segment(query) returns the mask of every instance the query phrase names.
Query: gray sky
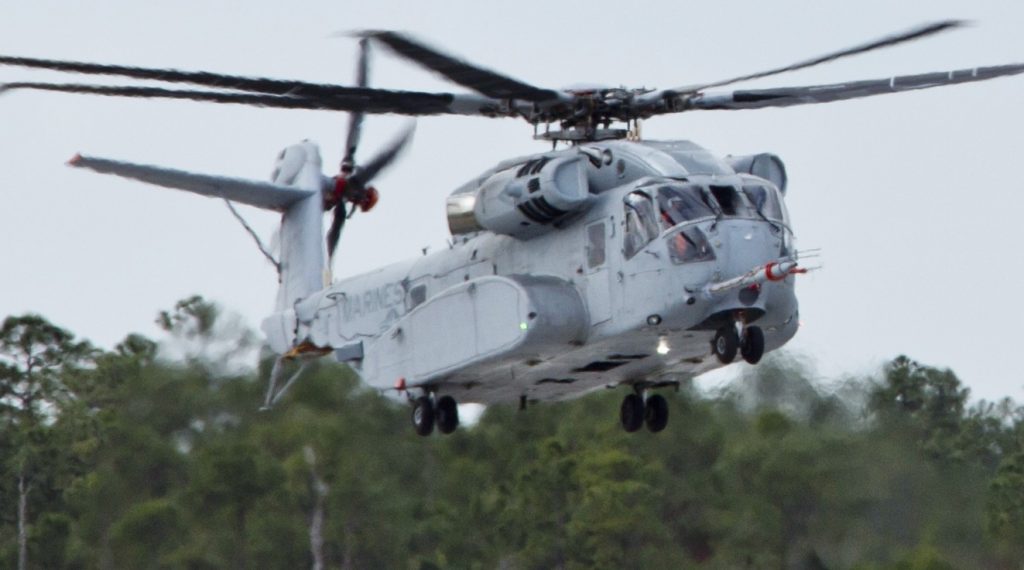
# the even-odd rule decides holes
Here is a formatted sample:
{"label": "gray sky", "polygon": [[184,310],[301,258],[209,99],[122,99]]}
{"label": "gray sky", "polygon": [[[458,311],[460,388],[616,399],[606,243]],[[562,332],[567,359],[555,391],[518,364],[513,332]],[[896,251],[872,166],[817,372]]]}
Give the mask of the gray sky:
{"label": "gray sky", "polygon": [[[1014,289],[1022,278],[1019,217],[1024,201],[1020,177],[1024,76],[984,83],[825,105],[776,110],[694,113],[646,121],[643,134],[652,139],[691,139],[721,155],[772,151],[782,156],[790,172],[789,204],[800,248],[823,247],[825,269],[802,279],[799,289],[803,327],[789,347],[814,360],[825,375],[865,372],[899,353],[956,371],[977,397],[1024,399],[1024,378],[1013,356],[1020,345],[1021,307]],[[71,2],[7,0],[0,18],[0,53],[351,84],[356,50],[354,40],[328,38],[336,30],[383,28],[409,31],[449,51],[539,86],[559,87],[582,82],[664,87],[707,81],[785,64],[929,21],[954,17],[976,22],[967,30],[744,86],[759,87],[813,84],[1024,61],[1024,6],[1017,2],[842,3],[822,2],[348,2]],[[154,314],[197,292],[243,314],[254,328],[273,305],[276,276],[221,202],[65,168],[74,152],[265,180],[278,150],[305,137],[321,144],[326,170],[336,169],[347,119],[343,114],[18,92],[0,98],[0,315],[34,311],[109,348],[131,330],[155,335]],[[411,153],[378,181],[383,200],[371,215],[357,215],[345,230],[334,273],[342,277],[417,254],[423,246],[442,246],[447,235],[443,198],[455,187],[502,159],[547,148],[531,140],[529,126],[518,121],[445,117],[421,119]],[[370,81],[376,86],[425,90],[460,89],[378,52]],[[366,158],[403,126],[402,117],[373,117],[365,124],[361,155]],[[276,215],[245,209],[252,224],[268,238],[276,224]],[[0,81],[57,79],[57,75],[0,68]]]}

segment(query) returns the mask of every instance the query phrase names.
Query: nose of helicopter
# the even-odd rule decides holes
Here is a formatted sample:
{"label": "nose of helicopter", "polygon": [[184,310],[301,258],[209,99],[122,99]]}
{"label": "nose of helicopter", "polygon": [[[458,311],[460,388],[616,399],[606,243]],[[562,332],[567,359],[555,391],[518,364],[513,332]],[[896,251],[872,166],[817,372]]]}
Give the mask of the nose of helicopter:
{"label": "nose of helicopter", "polygon": [[[756,220],[722,220],[708,230],[708,238],[716,256],[714,273],[704,292],[705,303],[704,324],[713,328],[732,321],[738,311],[742,311],[750,318],[757,319],[769,310],[770,299],[777,296],[775,289],[787,286],[767,279],[763,282],[736,282],[742,277],[783,257],[783,242],[782,231],[768,222]],[[736,285],[721,286],[731,281]]]}
{"label": "nose of helicopter", "polygon": [[749,272],[752,268],[764,265],[777,259],[782,256],[782,236],[777,227],[765,221],[747,220],[722,220],[708,234],[718,262],[717,271],[721,279],[728,279]]}

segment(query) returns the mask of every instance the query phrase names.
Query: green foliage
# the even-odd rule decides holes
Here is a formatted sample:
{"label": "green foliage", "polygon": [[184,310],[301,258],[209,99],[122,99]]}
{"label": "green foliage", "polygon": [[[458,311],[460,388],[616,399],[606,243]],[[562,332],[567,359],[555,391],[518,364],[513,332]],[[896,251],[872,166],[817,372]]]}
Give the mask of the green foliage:
{"label": "green foliage", "polygon": [[932,457],[940,459],[962,459],[963,449],[957,444],[969,392],[949,369],[943,370],[921,365],[905,356],[899,356],[885,367],[884,374],[884,383],[876,387],[871,396],[870,409],[878,415],[880,420],[891,428],[903,430],[908,436],[918,439],[923,450]]}
{"label": "green foliage", "polygon": [[957,570],[955,566],[944,558],[938,550],[928,545],[923,545],[918,547],[911,553],[905,556],[894,565],[895,570]]}
{"label": "green foliage", "polygon": [[[200,296],[196,295],[177,302],[173,311],[161,311],[157,318],[157,324],[166,331],[175,333],[186,337],[207,336],[213,335],[214,325],[220,315],[220,309],[215,305],[206,301]],[[129,338],[125,342],[130,344],[133,339]]]}
{"label": "green foliage", "polygon": [[127,568],[157,568],[166,565],[166,558],[180,542],[185,531],[183,516],[179,507],[169,499],[157,499],[131,505],[110,529],[110,540],[118,564]]}
{"label": "green foliage", "polygon": [[1024,554],[1024,452],[1018,451],[1004,458],[989,486],[988,503],[988,530],[1003,547],[1020,554]]}
{"label": "green foliage", "polygon": [[7,484],[0,486],[0,504],[12,506],[2,520],[10,521],[15,539],[3,548],[20,559],[40,560],[58,566],[63,564],[69,525],[67,517],[46,511],[46,507],[60,497],[61,489],[81,473],[83,456],[88,452],[89,422],[82,417],[73,389],[96,352],[88,343],[76,341],[71,333],[50,323],[40,316],[30,314],[18,317],[7,317],[0,328],[0,429],[4,434],[2,443],[4,453],[0,460],[0,478]]}
{"label": "green foliage", "polygon": [[30,558],[35,566],[42,568],[59,568],[66,565],[66,558],[67,544],[71,533],[72,519],[64,513],[47,512],[40,516],[32,527],[32,531],[29,537],[30,550],[32,554]]}
{"label": "green foliage", "polygon": [[[159,343],[131,334],[111,352],[100,353],[37,316],[8,318],[0,332],[0,458],[0,567],[17,563],[18,477],[28,479],[29,566],[52,568],[292,568],[312,566],[311,520],[322,515],[322,554],[330,568],[895,568],[908,570],[1016,566],[1024,559],[1024,414],[1010,401],[968,404],[967,391],[953,373],[897,357],[870,383],[854,381],[825,394],[806,365],[772,354],[719,396],[664,391],[673,417],[664,433],[625,434],[616,420],[622,392],[610,391],[565,403],[489,407],[477,424],[444,437],[419,438],[410,428],[407,409],[363,387],[347,367],[314,366],[276,409],[258,412],[269,361],[256,372],[222,365],[247,345],[252,334],[230,324],[230,316],[197,296],[160,315],[171,339]],[[166,360],[166,344],[184,345],[178,360]]]}

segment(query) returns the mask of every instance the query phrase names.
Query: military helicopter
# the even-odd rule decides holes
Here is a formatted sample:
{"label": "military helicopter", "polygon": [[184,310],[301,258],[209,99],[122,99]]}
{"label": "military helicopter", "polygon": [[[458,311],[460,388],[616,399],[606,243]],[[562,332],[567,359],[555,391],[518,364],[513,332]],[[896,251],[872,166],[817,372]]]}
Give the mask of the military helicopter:
{"label": "military helicopter", "polygon": [[[713,91],[738,82],[767,77],[926,37],[963,25],[946,20],[790,65],[726,80],[662,90],[591,86],[557,90],[536,87],[446,54],[401,32],[363,31],[356,86],[0,56],[0,64],[203,86],[209,90],[30,82],[2,84],[0,92],[28,89],[115,96],[180,99],[284,108],[346,111],[352,113],[340,173],[326,177],[317,147],[309,141],[290,146],[279,155],[270,182],[221,177],[79,155],[70,165],[281,212],[279,260],[261,246],[278,268],[280,285],[275,312],[261,324],[270,347],[278,354],[264,404],[272,406],[301,375],[302,367],[288,378],[287,369],[327,355],[352,366],[373,389],[412,403],[412,422],[418,434],[451,433],[459,424],[457,402],[530,402],[573,398],[600,389],[626,387],[619,418],[625,431],[663,431],[670,415],[666,399],[656,392],[741,358],[752,365],[796,335],[799,320],[794,285],[808,255],[795,249],[792,224],[785,206],[786,173],[783,161],[771,153],[719,158],[690,141],[646,141],[640,135],[640,122],[659,115],[699,110],[751,109],[821,103],[990,79],[1024,72],[1024,63],[836,84],[749,90]],[[357,211],[370,212],[379,194],[369,183],[409,145],[411,129],[362,165],[355,158],[366,113],[524,118],[552,150],[501,162],[453,191],[446,202],[451,239],[447,249],[335,282],[329,264],[345,224]],[[368,88],[368,48],[374,43],[476,92],[455,94]],[[325,238],[322,216],[328,210],[334,216]]]}

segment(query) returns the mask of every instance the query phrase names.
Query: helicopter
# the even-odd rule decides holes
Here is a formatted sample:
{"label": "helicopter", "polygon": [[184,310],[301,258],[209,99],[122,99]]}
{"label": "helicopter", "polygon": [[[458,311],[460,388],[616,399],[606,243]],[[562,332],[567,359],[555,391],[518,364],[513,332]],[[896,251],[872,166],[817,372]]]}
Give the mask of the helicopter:
{"label": "helicopter", "polygon": [[[264,404],[273,405],[301,375],[301,369],[285,381],[285,367],[326,356],[351,364],[369,386],[412,403],[412,422],[418,434],[451,433],[459,424],[457,402],[529,402],[573,398],[599,389],[627,387],[618,418],[627,431],[661,431],[668,424],[668,402],[657,392],[739,359],[754,364],[797,334],[799,317],[794,285],[808,255],[795,249],[792,224],[785,207],[786,173],[782,160],[770,153],[720,158],[689,141],[645,141],[640,135],[640,121],[662,115],[697,110],[753,109],[820,103],[983,80],[1024,72],[1019,64],[825,85],[717,92],[713,89],[787,72],[918,39],[961,26],[963,22],[946,20],[784,67],[715,82],[662,90],[585,86],[561,90],[539,88],[445,54],[402,33],[382,31],[363,32],[356,87],[215,74],[0,56],[0,64],[205,86],[207,91],[153,87],[42,83],[7,83],[0,92],[28,89],[104,95],[182,99],[286,108],[352,112],[340,174],[324,176],[318,148],[308,141],[286,148],[278,157],[270,183],[227,178],[79,155],[70,165],[282,212],[277,309],[261,326],[277,356]],[[396,159],[412,138],[408,130],[364,165],[355,161],[364,115],[373,113],[521,118],[533,125],[535,139],[552,143],[551,151],[503,161],[456,189],[446,202],[451,238],[448,249],[335,282],[329,264],[347,219],[372,209],[378,194],[369,182]],[[368,88],[368,44],[378,44],[475,92],[470,94],[429,93]],[[334,216],[325,238],[322,217],[326,210]]]}

